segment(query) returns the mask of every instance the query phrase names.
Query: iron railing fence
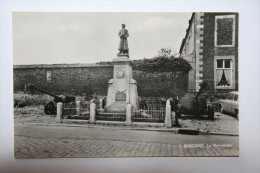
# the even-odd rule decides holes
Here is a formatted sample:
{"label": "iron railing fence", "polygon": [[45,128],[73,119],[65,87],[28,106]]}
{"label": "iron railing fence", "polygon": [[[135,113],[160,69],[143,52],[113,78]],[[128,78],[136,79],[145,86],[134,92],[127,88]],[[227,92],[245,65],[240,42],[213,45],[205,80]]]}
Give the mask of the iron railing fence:
{"label": "iron railing fence", "polygon": [[[137,110],[132,110],[131,115],[131,119],[133,122],[137,122],[158,123],[164,123],[165,119],[165,115],[166,111],[165,107],[150,107],[146,108],[142,108]],[[75,103],[73,104],[64,104],[62,108],[62,118],[69,119],[76,119],[89,120],[90,118],[90,104],[81,104],[80,109],[79,109]],[[106,121],[120,121],[122,122],[126,121],[126,111],[110,111],[101,109],[96,107],[96,111],[95,120]]]}
{"label": "iron railing fence", "polygon": [[81,104],[80,115],[88,115],[89,117],[90,111],[90,104]]}
{"label": "iron railing fence", "polygon": [[81,105],[80,109],[77,109],[76,104],[72,103],[74,104],[64,104],[62,108],[62,114],[63,118],[76,119],[80,119],[89,120],[90,116],[90,104],[81,104]]}
{"label": "iron railing fence", "polygon": [[165,119],[165,115],[166,111],[165,108],[160,107],[162,108],[147,108],[136,110],[135,109],[132,113],[132,121],[135,122],[143,122],[160,123],[164,123]]}
{"label": "iron railing fence", "polygon": [[74,103],[64,103],[62,107],[62,115],[65,116],[71,116],[76,114],[76,104]]}
{"label": "iron railing fence", "polygon": [[98,110],[97,108],[96,112],[96,116],[95,118],[96,120],[111,121],[126,121],[126,111],[112,111]]}

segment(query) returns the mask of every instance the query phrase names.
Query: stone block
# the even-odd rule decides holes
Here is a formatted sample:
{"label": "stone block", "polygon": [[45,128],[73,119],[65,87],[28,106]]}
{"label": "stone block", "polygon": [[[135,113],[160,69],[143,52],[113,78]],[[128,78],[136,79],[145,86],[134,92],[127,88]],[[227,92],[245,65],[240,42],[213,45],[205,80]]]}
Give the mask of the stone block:
{"label": "stone block", "polygon": [[126,107],[127,103],[123,101],[115,101],[117,102],[112,102],[110,106],[109,106],[106,108],[110,111],[126,111]]}
{"label": "stone block", "polygon": [[126,107],[126,118],[125,125],[131,125],[132,124],[131,115],[131,104],[127,104]]}
{"label": "stone block", "polygon": [[94,123],[95,122],[96,110],[96,104],[92,102],[90,105],[90,116],[89,123]]}
{"label": "stone block", "polygon": [[172,127],[171,114],[171,106],[168,102],[170,101],[168,100],[167,99],[166,110],[165,123],[165,127],[169,127],[167,128]]}
{"label": "stone block", "polygon": [[60,123],[62,118],[62,111],[63,103],[59,102],[58,104],[57,102],[57,109],[56,107],[57,111],[56,109],[56,115],[55,122]]}

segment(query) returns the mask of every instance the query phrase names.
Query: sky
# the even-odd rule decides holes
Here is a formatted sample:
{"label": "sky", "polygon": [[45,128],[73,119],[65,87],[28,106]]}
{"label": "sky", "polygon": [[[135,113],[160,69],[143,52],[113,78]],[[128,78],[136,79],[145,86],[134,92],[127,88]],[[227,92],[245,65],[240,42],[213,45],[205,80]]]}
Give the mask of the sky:
{"label": "sky", "polygon": [[178,53],[182,41],[188,27],[188,22],[191,17],[192,13],[140,13],[134,12],[130,13],[122,12],[109,12],[105,13],[99,12],[13,12],[12,18],[13,26],[13,65],[35,64],[90,63],[94,63],[102,61],[110,61],[117,56],[119,41],[118,33],[121,28],[122,23],[126,24],[126,28],[129,33],[128,41],[130,58],[134,59],[151,58],[155,56],[160,48],[171,48],[173,52]]}

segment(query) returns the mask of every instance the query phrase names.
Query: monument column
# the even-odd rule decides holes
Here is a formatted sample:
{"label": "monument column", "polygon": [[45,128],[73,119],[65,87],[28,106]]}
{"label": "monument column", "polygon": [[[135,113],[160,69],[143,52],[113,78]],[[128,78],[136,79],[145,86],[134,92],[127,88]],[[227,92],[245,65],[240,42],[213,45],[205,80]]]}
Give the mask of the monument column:
{"label": "monument column", "polygon": [[131,104],[132,109],[137,109],[138,105],[137,83],[136,82],[132,77],[132,68],[133,64],[129,57],[127,38],[129,36],[128,32],[125,28],[125,25],[123,24],[121,29],[118,34],[120,38],[119,48],[119,52],[117,55],[117,57],[112,60],[112,63],[114,67],[113,74],[113,79],[110,79],[109,83],[107,99],[107,104],[106,106],[108,110],[115,111],[125,111],[126,109],[126,105]]}

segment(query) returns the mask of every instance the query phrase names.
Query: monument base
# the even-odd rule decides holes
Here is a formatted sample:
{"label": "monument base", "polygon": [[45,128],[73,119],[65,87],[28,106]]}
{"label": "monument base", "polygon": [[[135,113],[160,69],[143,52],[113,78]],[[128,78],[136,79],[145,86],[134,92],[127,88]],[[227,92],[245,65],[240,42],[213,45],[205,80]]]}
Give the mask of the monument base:
{"label": "monument base", "polygon": [[133,63],[132,62],[128,56],[124,54],[120,54],[117,58],[113,59],[112,63],[113,63],[114,66],[113,79],[110,79],[109,82],[107,98],[107,102],[106,106],[108,110],[115,111],[126,111],[126,106],[127,104],[131,104],[132,109],[137,109],[138,107],[138,101],[137,86],[136,82],[132,77],[132,67]]}
{"label": "monument base", "polygon": [[128,56],[124,54],[122,54],[116,58],[113,59],[112,62],[114,65],[117,64],[123,64],[121,65],[125,64],[130,63],[128,64],[132,65],[132,61],[131,61],[129,57],[128,59]]}
{"label": "monument base", "polygon": [[122,54],[118,53],[117,56],[118,57],[125,57],[129,58],[129,54]]}
{"label": "monument base", "polygon": [[116,102],[112,102],[110,106],[107,107],[107,110],[110,111],[126,111],[126,107],[127,103],[126,102],[118,101]]}

